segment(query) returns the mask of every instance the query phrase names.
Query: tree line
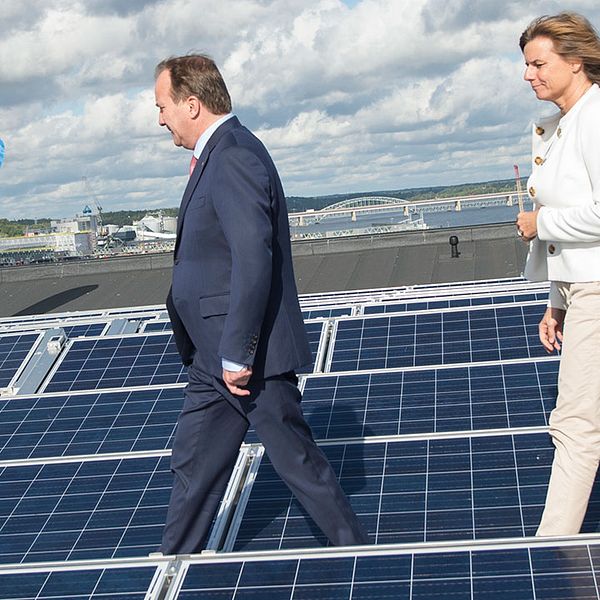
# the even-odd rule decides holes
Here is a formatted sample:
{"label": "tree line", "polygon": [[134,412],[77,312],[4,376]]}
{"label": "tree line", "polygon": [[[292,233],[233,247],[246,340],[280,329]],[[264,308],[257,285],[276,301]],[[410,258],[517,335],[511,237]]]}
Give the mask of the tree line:
{"label": "tree line", "polygon": [[[287,201],[289,212],[302,212],[310,209],[318,210],[335,203],[354,198],[369,196],[390,196],[414,201],[427,199],[504,192],[513,192],[516,188],[514,179],[446,186],[439,186],[376,191],[308,197],[288,196]],[[165,216],[177,216],[179,207],[171,207],[155,210],[142,209],[102,212],[102,224],[113,224],[118,226],[131,225],[134,221],[138,221],[148,214],[156,214],[160,212]],[[0,237],[15,237],[23,235],[29,230],[46,229],[50,226],[50,218],[34,219],[23,219],[11,220],[0,218]],[[521,183],[525,186],[525,178]]]}

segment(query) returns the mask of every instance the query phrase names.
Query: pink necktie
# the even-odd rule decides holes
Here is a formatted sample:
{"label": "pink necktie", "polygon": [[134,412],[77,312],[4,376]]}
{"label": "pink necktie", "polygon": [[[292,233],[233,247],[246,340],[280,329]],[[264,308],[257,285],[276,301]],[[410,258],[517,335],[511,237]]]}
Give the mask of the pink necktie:
{"label": "pink necktie", "polygon": [[193,155],[190,163],[190,167],[189,172],[190,176],[192,175],[194,168],[197,162],[197,158]]}

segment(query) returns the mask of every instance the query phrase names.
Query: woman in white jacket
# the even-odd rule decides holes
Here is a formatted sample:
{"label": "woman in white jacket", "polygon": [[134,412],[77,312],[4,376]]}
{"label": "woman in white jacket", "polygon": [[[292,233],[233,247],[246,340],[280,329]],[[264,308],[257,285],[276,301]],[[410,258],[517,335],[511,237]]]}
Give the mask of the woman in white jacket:
{"label": "woman in white jacket", "polygon": [[537,535],[572,535],[580,531],[600,459],[600,87],[600,40],[592,25],[582,16],[571,13],[535,19],[521,35],[520,44],[526,63],[525,80],[529,82],[538,99],[553,102],[559,109],[558,113],[534,124],[532,173],[528,181],[528,192],[536,210],[519,213],[516,223],[518,234],[530,244],[524,276],[533,281],[551,280],[551,289],[548,307],[539,325],[539,338],[549,353],[562,348],[556,407],[550,415],[550,433],[556,448],[545,507]]}

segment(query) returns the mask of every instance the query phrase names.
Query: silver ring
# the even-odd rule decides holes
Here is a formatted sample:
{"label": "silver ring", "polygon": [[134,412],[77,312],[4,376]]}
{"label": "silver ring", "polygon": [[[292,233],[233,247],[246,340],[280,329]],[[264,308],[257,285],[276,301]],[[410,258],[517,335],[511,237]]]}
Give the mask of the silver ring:
{"label": "silver ring", "polygon": [[519,237],[523,237],[523,232],[520,230],[518,230],[517,233]]}

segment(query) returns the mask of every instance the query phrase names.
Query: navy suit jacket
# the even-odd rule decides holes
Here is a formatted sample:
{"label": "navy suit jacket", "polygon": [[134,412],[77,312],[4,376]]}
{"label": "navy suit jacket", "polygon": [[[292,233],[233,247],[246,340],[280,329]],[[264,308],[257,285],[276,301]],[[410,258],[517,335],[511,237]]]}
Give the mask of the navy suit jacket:
{"label": "navy suit jacket", "polygon": [[298,301],[292,263],[288,217],[283,189],[276,169],[265,146],[233,116],[214,132],[203,151],[189,180],[180,206],[172,285],[167,304],[178,349],[185,364],[192,363],[203,372],[220,378],[222,374],[221,358],[252,366],[253,376],[264,378],[295,370],[310,363],[312,359]]}

